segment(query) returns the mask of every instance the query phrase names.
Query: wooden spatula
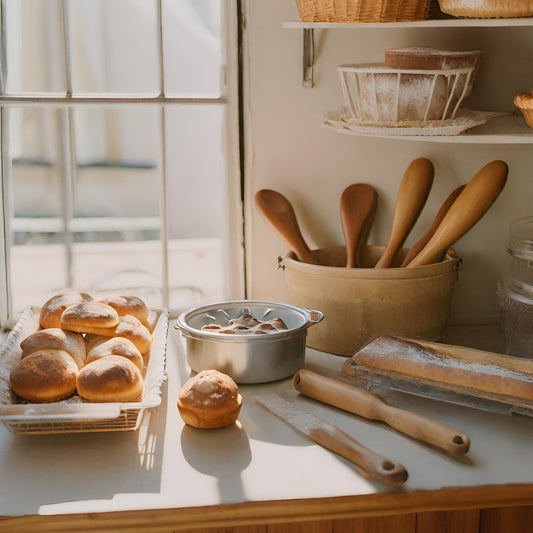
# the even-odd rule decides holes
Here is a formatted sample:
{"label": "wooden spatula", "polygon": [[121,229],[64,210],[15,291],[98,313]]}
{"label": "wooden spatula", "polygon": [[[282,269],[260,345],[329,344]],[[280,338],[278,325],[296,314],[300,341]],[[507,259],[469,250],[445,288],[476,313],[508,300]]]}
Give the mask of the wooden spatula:
{"label": "wooden spatula", "polygon": [[254,197],[254,202],[256,207],[271,227],[274,232],[289,249],[293,251],[301,262],[316,264],[317,262],[314,258],[301,233],[294,210],[289,200],[280,193],[276,191],[268,189],[262,189],[257,192]]}
{"label": "wooden spatula", "polygon": [[374,268],[387,268],[393,265],[397,253],[400,249],[419,216],[429,194],[433,182],[434,172],[433,164],[427,158],[418,158],[410,163],[405,172],[400,185],[395,205],[389,238],[383,254],[376,264]]}
{"label": "wooden spatula", "polygon": [[344,457],[354,463],[365,477],[377,479],[390,486],[398,486],[404,484],[408,477],[408,472],[400,463],[394,462],[366,447],[336,426],[333,425],[309,412],[302,410],[273,392],[256,397],[257,402],[298,431],[322,446]]}
{"label": "wooden spatula", "polygon": [[293,376],[293,383],[296,390],[302,394],[328,404],[369,419],[382,421],[397,430],[418,440],[428,443],[455,455],[462,455],[468,451],[471,442],[467,435],[441,423],[409,411],[400,409],[390,405],[380,396],[340,381],[329,378],[305,369],[301,369]]}
{"label": "wooden spatula", "polygon": [[465,187],[465,185],[461,185],[452,191],[440,208],[431,226],[421,238],[410,248],[401,265],[403,268],[421,251],[433,235],[451,206],[455,200]]}
{"label": "wooden spatula", "polygon": [[433,236],[421,251],[406,267],[410,268],[433,263],[439,261],[450,246],[473,226],[486,212],[498,197],[506,182],[508,174],[508,166],[504,161],[495,160],[485,166],[477,172],[456,199],[439,225]]}
{"label": "wooden spatula", "polygon": [[366,242],[371,225],[374,218],[377,204],[377,194],[373,187],[367,184],[361,183],[357,183],[348,186],[342,193],[340,201],[340,209],[342,226],[346,245],[347,267],[351,268],[359,266],[359,254],[362,247]]}

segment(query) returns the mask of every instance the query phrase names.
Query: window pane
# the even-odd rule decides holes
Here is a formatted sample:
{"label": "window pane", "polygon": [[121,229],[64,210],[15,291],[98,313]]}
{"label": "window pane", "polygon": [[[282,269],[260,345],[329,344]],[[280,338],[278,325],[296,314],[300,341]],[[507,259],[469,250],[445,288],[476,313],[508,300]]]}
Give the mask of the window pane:
{"label": "window pane", "polygon": [[7,72],[6,93],[40,93],[44,92],[60,94],[66,92],[64,51],[62,34],[59,15],[59,2],[55,0],[43,0],[37,2],[33,0],[6,0],[6,24]]}
{"label": "window pane", "polygon": [[[73,169],[72,204],[68,205],[68,159],[63,158],[67,110],[62,109],[28,108],[12,109],[11,134],[12,144],[20,147],[13,161],[12,265],[14,309],[19,310],[29,303],[39,304],[52,293],[71,285],[88,291],[117,290],[132,292],[144,298],[154,307],[162,306],[164,263],[161,224],[161,109],[157,106],[85,107],[71,110],[71,116],[75,153],[80,154]],[[222,147],[224,105],[175,105],[165,107],[168,226],[168,271],[169,305],[174,309],[224,299],[223,223],[226,203],[225,168]],[[35,139],[47,139],[46,147],[35,149]],[[69,218],[70,233],[65,233],[65,217]],[[107,142],[92,144],[101,135]],[[24,135],[33,129],[40,134]]]}
{"label": "window pane", "polygon": [[191,96],[219,96],[221,92],[221,0],[163,0],[163,38],[164,46],[165,90],[167,95]]}
{"label": "window pane", "polygon": [[72,64],[72,84],[74,93],[97,93],[158,94],[160,85],[156,2],[152,0],[70,0],[68,4],[71,24],[70,41]]}
{"label": "window pane", "polygon": [[224,274],[223,241],[224,218],[226,211],[226,178],[222,144],[224,109],[222,105],[175,105],[166,106],[166,149],[168,194],[167,198],[169,226],[169,272],[170,306],[180,308],[189,286],[194,293],[187,295],[193,298],[190,303],[205,303],[224,299]]}

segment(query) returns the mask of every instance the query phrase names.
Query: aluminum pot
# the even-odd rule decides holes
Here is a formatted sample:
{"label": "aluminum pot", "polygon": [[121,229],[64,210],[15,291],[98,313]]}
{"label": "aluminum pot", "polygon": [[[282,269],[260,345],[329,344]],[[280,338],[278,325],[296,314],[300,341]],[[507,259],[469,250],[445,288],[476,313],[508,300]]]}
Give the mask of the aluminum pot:
{"label": "aluminum pot", "polygon": [[[243,300],[217,303],[199,307],[186,311],[179,316],[175,325],[185,338],[188,365],[196,372],[208,369],[215,369],[232,377],[236,383],[261,383],[282,379],[292,375],[304,365],[307,328],[323,319],[323,314],[319,311],[293,305],[265,301]],[[225,326],[247,312],[261,322],[281,317],[288,329],[260,335],[240,334],[224,334],[201,329],[204,325],[215,324]]]}

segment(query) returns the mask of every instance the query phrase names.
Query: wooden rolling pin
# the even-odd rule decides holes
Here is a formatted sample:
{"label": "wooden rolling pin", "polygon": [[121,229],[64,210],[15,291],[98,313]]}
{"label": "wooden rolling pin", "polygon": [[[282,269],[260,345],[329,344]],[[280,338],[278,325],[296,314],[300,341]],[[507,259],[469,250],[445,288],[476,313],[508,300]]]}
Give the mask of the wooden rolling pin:
{"label": "wooden rolling pin", "polygon": [[437,447],[453,455],[463,455],[469,450],[470,440],[467,435],[436,421],[414,413],[391,406],[380,396],[348,384],[321,375],[308,370],[303,369],[294,374],[293,382],[295,389],[302,394],[309,397],[358,415],[368,419],[381,421],[393,428],[409,436]]}

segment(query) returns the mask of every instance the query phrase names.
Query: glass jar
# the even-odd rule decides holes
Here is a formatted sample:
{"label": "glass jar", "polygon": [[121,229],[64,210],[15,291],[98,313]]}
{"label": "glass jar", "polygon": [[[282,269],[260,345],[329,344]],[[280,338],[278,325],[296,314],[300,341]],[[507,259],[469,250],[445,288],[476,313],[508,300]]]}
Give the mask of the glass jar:
{"label": "glass jar", "polygon": [[509,263],[506,274],[500,281],[498,287],[498,293],[500,304],[499,339],[500,351],[505,354],[533,359],[533,216],[513,221],[510,225],[506,249],[509,256]]}

